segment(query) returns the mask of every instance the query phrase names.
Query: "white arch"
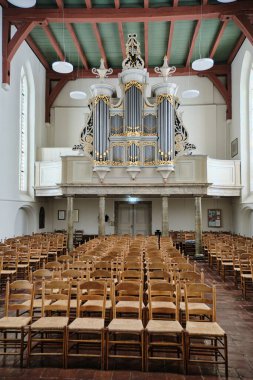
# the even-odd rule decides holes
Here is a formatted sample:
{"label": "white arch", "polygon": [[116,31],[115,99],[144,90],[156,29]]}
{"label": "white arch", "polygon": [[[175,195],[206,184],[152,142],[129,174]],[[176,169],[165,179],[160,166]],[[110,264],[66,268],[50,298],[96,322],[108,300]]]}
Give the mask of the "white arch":
{"label": "white arch", "polygon": [[242,199],[245,200],[250,194],[250,138],[251,140],[249,117],[249,91],[250,75],[252,68],[253,60],[252,56],[248,50],[246,50],[242,62],[240,82],[240,128],[241,142],[240,146],[241,160],[241,172],[242,182],[244,186],[242,190]]}
{"label": "white arch", "polygon": [[15,219],[14,232],[15,230],[15,236],[19,236],[29,234],[29,235],[33,233],[34,232],[35,220],[35,215],[34,211],[32,207],[27,205],[24,205],[18,209]]}

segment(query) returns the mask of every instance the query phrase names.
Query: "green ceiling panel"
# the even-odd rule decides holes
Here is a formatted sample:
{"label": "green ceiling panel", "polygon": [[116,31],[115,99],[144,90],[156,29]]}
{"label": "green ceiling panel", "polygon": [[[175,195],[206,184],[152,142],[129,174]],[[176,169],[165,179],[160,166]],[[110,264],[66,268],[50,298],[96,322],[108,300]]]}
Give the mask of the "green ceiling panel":
{"label": "green ceiling panel", "polygon": [[175,23],[173,37],[170,57],[169,59],[170,65],[180,66],[184,66],[186,61],[189,48],[191,39],[192,36],[194,31],[195,21],[177,21]]}
{"label": "green ceiling panel", "polygon": [[118,26],[116,23],[100,23],[99,26],[99,30],[102,41],[106,56],[108,57],[108,64],[109,66],[114,68],[116,67],[120,67],[122,62],[122,53],[120,41],[119,37]]}
{"label": "green ceiling panel", "polygon": [[114,0],[92,0],[92,7],[97,8],[114,8],[115,6]]}
{"label": "green ceiling panel", "polygon": [[163,58],[165,54],[166,56],[168,41],[169,27],[170,23],[168,22],[159,22],[154,23],[149,23],[148,34],[149,44],[148,49],[149,47],[149,66],[153,67],[156,66],[161,66],[163,63]]}
{"label": "green ceiling panel", "polygon": [[142,0],[120,0],[120,7],[123,8],[129,7],[130,8],[143,8],[144,1]]}
{"label": "green ceiling panel", "polygon": [[235,23],[231,20],[227,25],[224,32],[219,45],[214,56],[214,59],[216,63],[224,63],[227,61],[232,50],[241,34],[240,30]]}
{"label": "green ceiling panel", "polygon": [[149,6],[152,7],[168,7],[173,5],[173,1],[171,0],[150,0],[149,2]]}
{"label": "green ceiling panel", "polygon": [[92,67],[97,67],[100,65],[100,61],[101,55],[98,46],[96,38],[93,32],[93,30],[91,24],[83,24],[77,23],[74,27],[75,32],[77,36],[82,47],[84,53],[91,68]]}
{"label": "green ceiling panel", "polygon": [[192,61],[199,58],[209,57],[210,52],[219,30],[220,25],[220,21],[216,19],[210,19],[206,20],[202,20],[201,27],[199,31],[198,36],[196,40],[194,49],[192,57]]}
{"label": "green ceiling panel", "polygon": [[57,5],[55,0],[37,0],[36,7],[45,8],[57,8]]}
{"label": "green ceiling panel", "polygon": [[82,0],[64,0],[64,6],[67,8],[85,8],[85,2]]}

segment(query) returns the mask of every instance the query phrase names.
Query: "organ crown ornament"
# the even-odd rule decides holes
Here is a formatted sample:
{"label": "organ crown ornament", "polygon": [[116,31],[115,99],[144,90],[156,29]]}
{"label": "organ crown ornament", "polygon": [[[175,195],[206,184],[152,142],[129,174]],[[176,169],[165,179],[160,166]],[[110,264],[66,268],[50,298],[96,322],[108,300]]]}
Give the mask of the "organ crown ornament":
{"label": "organ crown ornament", "polygon": [[111,68],[107,69],[104,64],[104,60],[102,57],[100,60],[100,66],[97,70],[97,68],[92,68],[92,73],[98,78],[102,79],[106,78],[113,73],[113,69]]}
{"label": "organ crown ornament", "polygon": [[128,38],[126,45],[126,53],[127,57],[123,60],[122,65],[123,70],[135,68],[136,69],[143,69],[144,67],[144,61],[141,56],[140,45],[140,44],[137,40],[137,35],[135,34],[130,34],[129,33]]}
{"label": "organ crown ornament", "polygon": [[164,58],[163,65],[160,67],[155,67],[154,70],[156,73],[163,77],[165,81],[168,81],[169,76],[171,76],[176,71],[176,67],[174,66],[170,67],[168,64],[168,60],[167,56],[164,56]]}

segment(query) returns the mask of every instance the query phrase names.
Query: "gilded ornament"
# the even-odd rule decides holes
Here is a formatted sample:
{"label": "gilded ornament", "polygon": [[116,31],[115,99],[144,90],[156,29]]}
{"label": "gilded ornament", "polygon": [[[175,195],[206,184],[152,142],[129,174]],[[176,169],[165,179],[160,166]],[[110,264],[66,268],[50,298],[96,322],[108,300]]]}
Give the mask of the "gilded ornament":
{"label": "gilded ornament", "polygon": [[94,101],[94,106],[95,106],[100,102],[98,101],[102,101],[109,106],[110,106],[110,97],[105,95],[99,95],[95,97],[94,96],[93,103]]}
{"label": "gilded ornament", "polygon": [[157,105],[159,105],[161,103],[165,100],[166,100],[173,105],[174,105],[174,99],[172,95],[166,94],[162,94],[163,95],[159,95],[157,98]]}
{"label": "gilded ornament", "polygon": [[125,84],[125,92],[129,90],[130,88],[134,86],[135,87],[142,92],[142,84],[135,80],[133,80]]}

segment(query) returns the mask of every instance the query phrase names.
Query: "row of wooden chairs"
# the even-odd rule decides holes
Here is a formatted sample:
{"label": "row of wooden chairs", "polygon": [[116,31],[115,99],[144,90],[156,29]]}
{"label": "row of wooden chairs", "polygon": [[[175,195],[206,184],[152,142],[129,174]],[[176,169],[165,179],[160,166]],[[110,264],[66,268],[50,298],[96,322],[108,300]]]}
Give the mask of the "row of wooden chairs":
{"label": "row of wooden chairs", "polygon": [[181,363],[186,373],[190,364],[203,360],[203,355],[209,354],[206,363],[224,364],[227,376],[228,363],[227,354],[227,338],[225,333],[216,321],[216,295],[215,288],[202,283],[186,284],[184,289],[185,295],[186,327],[182,327],[179,320],[180,296],[179,285],[166,282],[158,282],[150,283],[148,289],[148,302],[149,320],[145,329],[142,322],[143,298],[142,282],[124,281],[112,286],[111,290],[113,317],[108,326],[105,328],[105,317],[107,293],[107,283],[99,281],[78,281],[76,296],[76,316],[70,321],[71,283],[60,280],[42,281],[42,302],[41,317],[32,322],[32,316],[34,293],[34,285],[25,280],[19,280],[11,284],[7,283],[6,293],[5,314],[0,320],[2,355],[13,354],[13,348],[17,346],[21,365],[23,364],[24,351],[27,347],[27,363],[28,367],[33,356],[61,356],[64,367],[67,367],[72,357],[95,357],[100,359],[101,368],[108,368],[110,360],[120,358],[140,360],[142,370],[148,370],[151,362],[155,360],[167,360]]}

